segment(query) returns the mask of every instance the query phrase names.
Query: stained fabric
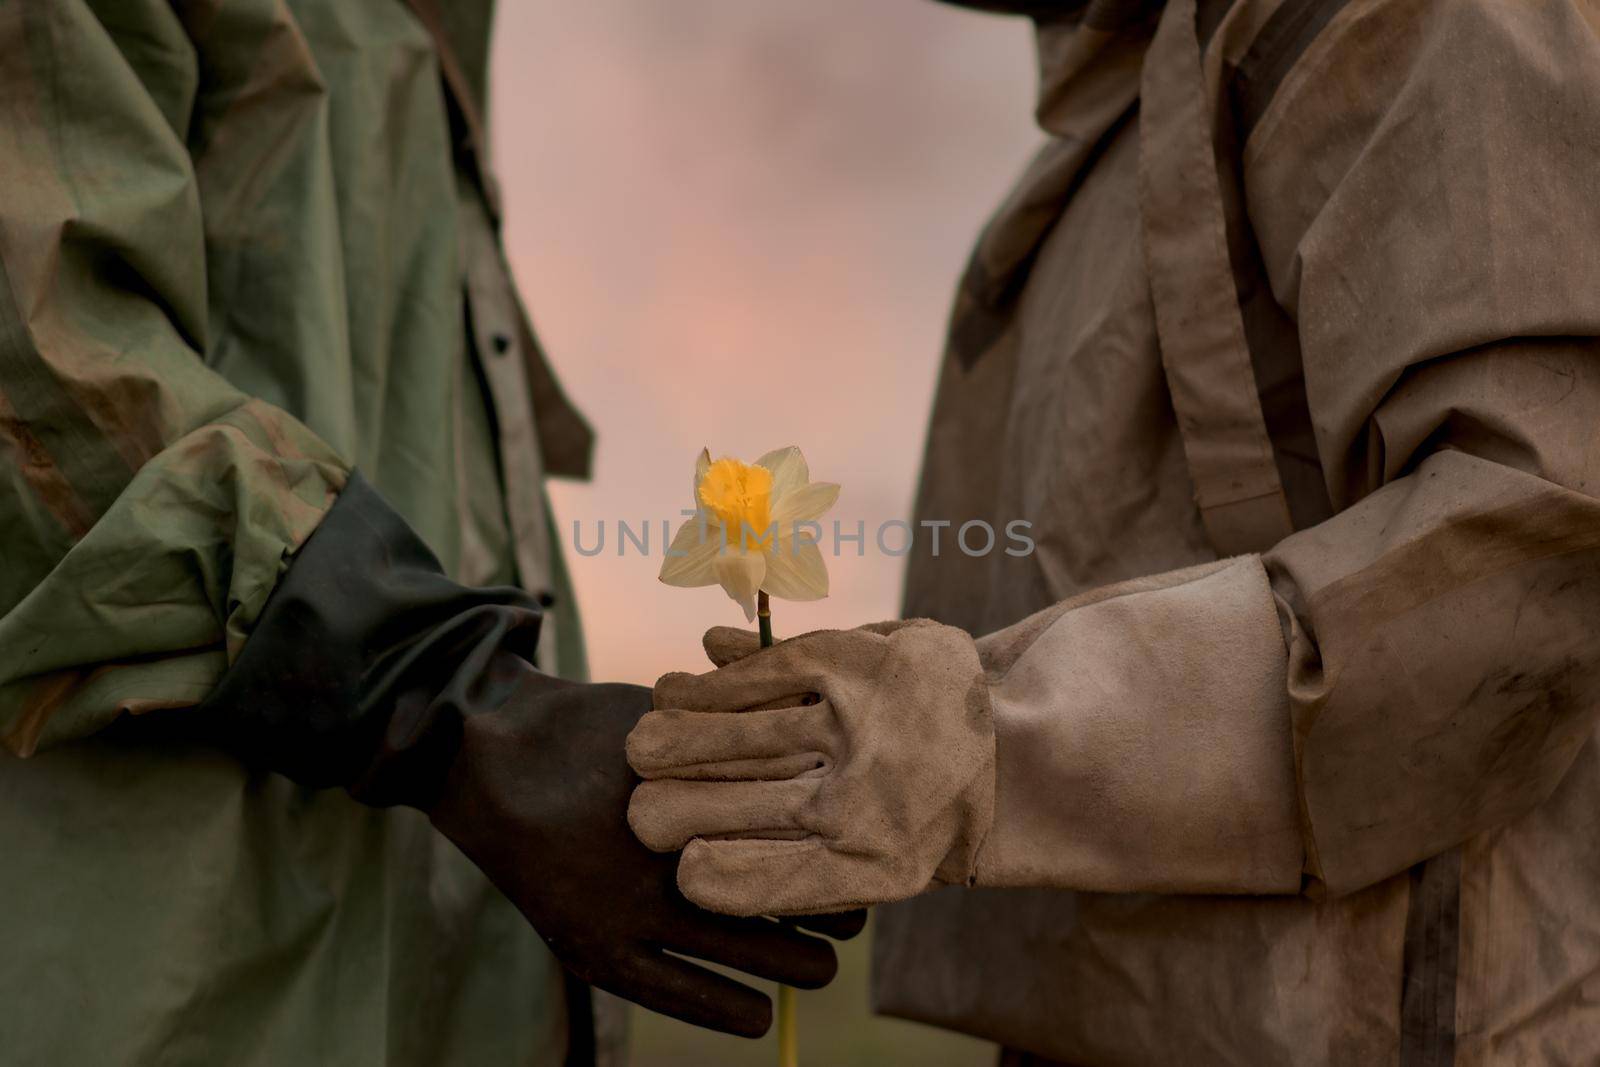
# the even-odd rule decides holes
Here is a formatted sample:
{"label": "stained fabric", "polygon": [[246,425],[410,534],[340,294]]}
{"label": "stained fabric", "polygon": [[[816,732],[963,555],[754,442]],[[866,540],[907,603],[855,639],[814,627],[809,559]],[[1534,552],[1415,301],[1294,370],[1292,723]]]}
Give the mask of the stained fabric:
{"label": "stained fabric", "polygon": [[[467,237],[469,210],[485,212],[493,174],[458,145],[462,114],[481,113],[490,4],[453,4],[433,33],[400,0],[21,2],[0,8],[0,507],[0,737],[13,755],[0,755],[0,889],[7,902],[0,1043],[17,1062],[338,1063],[561,1062],[568,1046],[564,979],[535,933],[485,878],[415,811],[372,811],[339,792],[306,789],[205,746],[104,729],[121,715],[200,705],[246,646],[279,579],[359,467],[454,579],[516,582],[551,606],[546,665],[581,672],[582,651],[563,571],[547,540],[549,516],[537,483],[510,494],[500,470],[583,472],[590,440],[551,376],[509,282],[492,225]],[[469,272],[489,294],[471,309],[506,321],[519,373],[489,379],[482,339],[469,333]],[[462,73],[453,88],[441,78],[442,50]]]}
{"label": "stained fabric", "polygon": [[1408,1067],[1444,1067],[1455,1062],[1456,1020],[1455,1004],[1460,945],[1461,853],[1453,849],[1416,865],[1410,872],[1410,903],[1407,917],[1401,1016],[1402,1041],[1400,1062]]}
{"label": "stained fabric", "polygon": [[1264,550],[1294,530],[1258,393],[1228,250],[1226,221],[1207,120],[1194,0],[1176,0],[1149,48],[1141,78],[1140,216],[1162,360],[1198,508],[1212,548],[1224,556]]}
{"label": "stained fabric", "polygon": [[[1022,831],[991,862],[1034,857],[1033,889],[941,891],[883,910],[874,957],[879,1009],[985,1036],[1044,1059],[1072,1063],[1468,1063],[1595,1060],[1599,854],[1586,829],[1600,779],[1593,735],[1600,703],[1600,505],[1594,414],[1600,407],[1600,263],[1592,237],[1600,228],[1600,9],[1586,0],[1533,5],[1385,0],[1240,0],[1230,5],[1167,5],[1161,19],[1194,18],[1232,270],[1266,425],[1296,531],[1233,566],[1264,577],[1252,597],[1193,597],[1194,583],[1166,579],[1223,555],[1201,516],[1167,372],[1136,184],[1152,102],[1140,89],[1153,23],[1106,34],[1040,23],[1042,160],[986,229],[958,297],[926,450],[917,519],[1033,523],[1029,557],[938,555],[924,539],[911,557],[904,612],[968,628],[1031,680],[1017,695],[1030,715],[996,715],[1000,786],[995,825],[1020,804]],[[1128,832],[1210,769],[1265,787],[1276,802],[1224,809],[1197,791],[1195,822],[1218,818],[1213,847]],[[1265,659],[1283,681],[1227,707],[1231,725],[1175,750],[1229,663]],[[1073,729],[1097,723],[1144,731],[1129,760],[1086,774]],[[1294,874],[1249,847],[1281,834],[1283,813],[1294,815]],[[1032,763],[1021,781],[1006,785],[1006,722],[1028,724],[1010,743]],[[1196,852],[1225,859],[1195,891]]]}

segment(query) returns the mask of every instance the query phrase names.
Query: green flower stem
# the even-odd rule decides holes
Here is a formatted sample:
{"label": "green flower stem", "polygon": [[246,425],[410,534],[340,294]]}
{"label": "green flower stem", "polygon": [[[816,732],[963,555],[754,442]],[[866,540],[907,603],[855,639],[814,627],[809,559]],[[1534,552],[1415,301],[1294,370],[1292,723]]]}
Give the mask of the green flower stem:
{"label": "green flower stem", "polygon": [[[798,1067],[798,1033],[795,994],[792,988],[780,984],[778,991],[777,1010],[777,1035],[779,1050],[779,1067]],[[757,611],[760,648],[767,648],[773,645],[771,622],[770,600],[766,591],[758,591]]]}

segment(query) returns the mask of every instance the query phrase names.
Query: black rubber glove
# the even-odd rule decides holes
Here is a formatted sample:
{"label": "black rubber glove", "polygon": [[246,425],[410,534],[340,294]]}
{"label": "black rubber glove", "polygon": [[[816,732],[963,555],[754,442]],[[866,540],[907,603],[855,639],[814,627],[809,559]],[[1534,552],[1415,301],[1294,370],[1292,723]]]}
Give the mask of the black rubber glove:
{"label": "black rubber glove", "polygon": [[[467,589],[450,581],[422,542],[359,475],[355,476],[281,579],[238,658],[203,706],[180,714],[185,734],[202,733],[252,762],[313,786],[343,786],[364,803],[418,807],[509,897],[572,973],[596,986],[690,1023],[757,1037],[770,1026],[770,1001],[755,990],[669,954],[687,955],[800,987],[823,986],[837,969],[832,946],[785,923],[728,918],[699,910],[677,893],[674,857],[654,854],[636,841],[625,820],[634,778],[624,759],[624,738],[651,703],[649,690],[634,686],[571,684],[540,674],[533,665],[541,612],[532,597],[518,589]],[[850,936],[865,919],[859,913],[806,924],[838,936]]]}
{"label": "black rubber glove", "polygon": [[678,894],[675,877],[677,857],[654,854],[634,840],[625,823],[628,799],[637,779],[617,755],[636,720],[651,709],[651,690],[626,684],[551,687],[532,671],[498,710],[466,719],[464,741],[431,814],[435,825],[470,856],[519,907],[557,955],[585,981],[687,1022],[753,1037],[766,1032],[771,1008],[764,994],[670,954],[688,955],[803,988],[824,985],[836,971],[830,944],[768,919],[738,920],[700,910]]}

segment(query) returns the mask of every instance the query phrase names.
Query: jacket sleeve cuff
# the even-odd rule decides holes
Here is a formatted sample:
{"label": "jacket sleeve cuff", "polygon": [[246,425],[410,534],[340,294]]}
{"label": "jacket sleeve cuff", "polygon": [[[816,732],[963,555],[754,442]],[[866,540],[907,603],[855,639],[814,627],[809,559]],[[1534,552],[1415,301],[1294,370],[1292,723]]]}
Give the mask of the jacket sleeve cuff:
{"label": "jacket sleeve cuff", "polygon": [[1268,579],[1259,557],[1247,556],[1097,591],[980,641],[991,677],[997,746],[997,790],[994,822],[978,856],[978,885],[1058,887],[1085,891],[1187,893],[1294,893],[1300,891],[1303,856],[1286,686],[1286,649]]}
{"label": "jacket sleeve cuff", "polygon": [[428,807],[459,744],[462,716],[498,703],[532,666],[540,625],[539,607],[529,595],[515,588],[466,588],[447,579],[432,552],[357,472],[276,585],[240,654],[202,706],[184,714],[191,727],[249,760],[311,787],[344,786],[367,803]]}

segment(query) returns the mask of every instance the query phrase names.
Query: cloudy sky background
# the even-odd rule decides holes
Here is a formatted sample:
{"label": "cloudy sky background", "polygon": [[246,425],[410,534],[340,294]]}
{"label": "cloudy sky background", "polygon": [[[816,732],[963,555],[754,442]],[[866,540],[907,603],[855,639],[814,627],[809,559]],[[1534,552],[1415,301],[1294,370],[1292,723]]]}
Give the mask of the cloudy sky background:
{"label": "cloudy sky background", "polygon": [[[586,623],[594,678],[648,683],[668,669],[703,669],[698,637],[707,626],[743,618],[719,589],[677,590],[659,585],[660,521],[691,505],[692,460],[702,446],[749,459],[787,443],[801,446],[816,478],[843,484],[835,516],[848,528],[908,518],[948,305],[974,236],[1038,141],[1032,122],[1033,54],[1027,24],[914,0],[502,0],[492,78],[494,146],[507,201],[509,251],[525,297],[560,375],[600,431],[595,481],[590,485],[558,484],[552,491]],[[865,938],[843,946],[839,981],[800,998],[804,1061],[836,1067],[915,1063],[922,1067],[990,1067],[993,1046],[867,1015]],[[779,635],[895,616],[903,564],[869,546],[867,556],[829,559],[834,593],[822,603],[774,605]],[[634,1067],[770,1067],[773,1038],[748,1043],[634,1012]],[[616,556],[616,519],[651,520],[653,556]],[[606,552],[586,559],[570,549],[575,519],[592,548],[601,519],[607,524]]]}
{"label": "cloudy sky background", "polygon": [[[691,505],[692,460],[702,446],[748,459],[788,443],[803,448],[815,478],[843,484],[835,516],[848,529],[908,517],[949,300],[973,238],[1039,139],[1032,122],[1033,53],[1027,24],[917,0],[521,0],[501,4],[492,78],[494,149],[506,192],[510,257],[541,336],[569,390],[598,428],[600,443],[593,485],[558,484],[554,503],[584,612],[594,678],[648,682],[668,669],[701,669],[698,640],[705,627],[743,619],[719,589],[677,590],[659,585],[660,521]],[[868,544],[866,557],[829,558],[834,594],[822,603],[774,605],[779,635],[894,616],[903,564]],[[652,523],[652,557],[616,556],[616,522]],[[604,519],[606,551],[585,559],[570,550],[575,519],[591,549]]]}

